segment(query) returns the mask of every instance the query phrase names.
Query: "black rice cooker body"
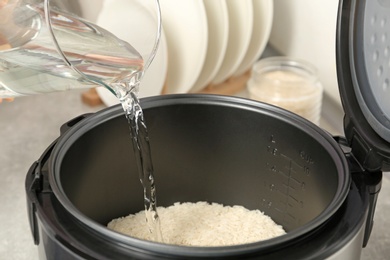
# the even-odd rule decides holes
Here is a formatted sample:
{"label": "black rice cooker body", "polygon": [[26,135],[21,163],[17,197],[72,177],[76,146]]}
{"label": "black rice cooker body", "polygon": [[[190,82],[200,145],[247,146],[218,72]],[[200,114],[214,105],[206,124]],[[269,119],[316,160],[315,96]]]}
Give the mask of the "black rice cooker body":
{"label": "black rice cooker body", "polygon": [[[361,229],[365,229],[370,209],[370,191],[377,191],[381,176],[365,175],[350,155],[344,153],[337,142],[329,134],[306,120],[287,111],[268,105],[244,99],[209,95],[174,95],[148,98],[141,100],[149,132],[155,171],[159,206],[167,206],[175,202],[206,201],[232,205],[239,204],[251,209],[259,209],[284,226],[289,234],[263,242],[227,247],[210,248],[170,246],[131,238],[109,230],[105,226],[109,220],[142,210],[142,192],[130,142],[127,122],[120,106],[112,107],[92,115],[82,116],[71,121],[62,127],[63,133],[31,168],[26,180],[31,225],[36,243],[40,245],[41,257],[49,259],[72,258],[118,259],[125,258],[194,258],[261,257],[265,259],[276,259],[286,255],[298,258],[324,258],[335,254],[354,239]],[[354,165],[355,174],[350,173],[349,164]],[[364,242],[359,240],[360,249]]]}

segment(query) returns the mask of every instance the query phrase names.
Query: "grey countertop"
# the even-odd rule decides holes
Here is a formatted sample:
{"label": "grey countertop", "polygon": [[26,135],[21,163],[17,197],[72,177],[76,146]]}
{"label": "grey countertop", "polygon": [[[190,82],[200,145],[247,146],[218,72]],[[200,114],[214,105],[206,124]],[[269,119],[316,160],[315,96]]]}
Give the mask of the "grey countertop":
{"label": "grey countertop", "polygon": [[[24,182],[29,167],[58,136],[60,126],[67,121],[81,114],[101,110],[105,106],[90,107],[82,103],[80,91],[66,92],[17,98],[14,102],[4,102],[0,104],[0,213],[0,259],[7,259],[28,260],[38,259],[37,247],[33,243],[27,216]],[[375,225],[368,246],[363,250],[362,259],[388,259],[390,255],[390,202],[390,174],[386,173],[384,179],[375,217]]]}

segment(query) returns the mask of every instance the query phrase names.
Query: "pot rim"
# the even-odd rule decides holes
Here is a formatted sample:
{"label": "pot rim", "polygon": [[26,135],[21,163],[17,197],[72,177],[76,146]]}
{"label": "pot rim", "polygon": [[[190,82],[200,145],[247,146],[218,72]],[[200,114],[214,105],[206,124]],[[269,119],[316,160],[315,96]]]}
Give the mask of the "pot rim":
{"label": "pot rim", "polygon": [[117,105],[104,109],[88,117],[75,125],[59,137],[49,161],[49,181],[54,194],[63,207],[82,225],[104,239],[111,242],[115,241],[126,247],[136,248],[159,254],[169,254],[175,256],[209,257],[222,255],[231,256],[258,251],[264,251],[294,243],[298,238],[310,234],[326,223],[341,206],[347,197],[351,180],[347,161],[340,147],[331,135],[316,125],[301,117],[286,110],[267,104],[243,98],[210,94],[174,94],[150,97],[141,99],[142,109],[183,104],[213,105],[234,107],[266,114],[291,123],[318,141],[331,156],[335,163],[338,173],[338,186],[332,201],[318,216],[306,224],[291,231],[284,235],[263,241],[239,245],[215,247],[180,246],[160,243],[138,239],[113,231],[89,218],[78,210],[67,197],[61,185],[60,174],[60,166],[66,152],[71,145],[79,137],[74,133],[84,133],[96,126],[124,114],[121,106]]}

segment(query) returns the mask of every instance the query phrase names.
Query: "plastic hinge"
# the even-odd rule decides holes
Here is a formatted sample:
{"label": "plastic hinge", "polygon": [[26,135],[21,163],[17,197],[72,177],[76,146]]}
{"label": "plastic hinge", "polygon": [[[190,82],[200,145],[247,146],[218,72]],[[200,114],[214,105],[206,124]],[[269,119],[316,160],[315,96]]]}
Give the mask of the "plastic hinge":
{"label": "plastic hinge", "polygon": [[350,145],[353,154],[360,163],[366,170],[374,172],[379,171],[386,170],[385,161],[386,158],[375,149],[375,147],[370,146],[359,134],[355,132],[350,141]]}
{"label": "plastic hinge", "polygon": [[355,157],[352,152],[352,150],[347,141],[344,137],[336,136],[334,137],[333,137],[339,145],[342,150],[344,154],[347,159],[348,164],[350,173],[360,173],[364,171],[364,169],[357,159]]}

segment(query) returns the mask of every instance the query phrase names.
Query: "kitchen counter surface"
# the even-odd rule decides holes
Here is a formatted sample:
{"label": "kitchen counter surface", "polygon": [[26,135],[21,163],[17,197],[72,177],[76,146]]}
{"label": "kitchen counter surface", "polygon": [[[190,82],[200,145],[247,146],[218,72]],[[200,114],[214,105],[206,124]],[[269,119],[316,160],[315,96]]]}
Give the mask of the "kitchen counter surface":
{"label": "kitchen counter surface", "polygon": [[[90,107],[82,103],[80,91],[66,92],[17,98],[14,102],[4,102],[0,104],[0,258],[11,260],[38,259],[37,247],[33,243],[27,216],[24,183],[27,172],[31,165],[58,136],[60,126],[67,121],[84,113],[94,112],[104,108],[104,106]],[[390,254],[390,201],[390,173],[385,173],[382,189],[377,206],[375,218],[375,223],[368,246],[363,251],[362,260],[381,259],[387,259]]]}

